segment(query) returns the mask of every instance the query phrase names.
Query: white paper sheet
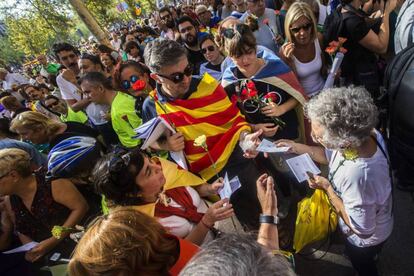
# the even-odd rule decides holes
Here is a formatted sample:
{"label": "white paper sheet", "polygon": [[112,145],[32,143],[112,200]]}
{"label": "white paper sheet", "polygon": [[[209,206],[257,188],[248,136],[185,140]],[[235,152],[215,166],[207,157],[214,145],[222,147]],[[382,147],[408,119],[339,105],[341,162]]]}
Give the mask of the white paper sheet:
{"label": "white paper sheet", "polygon": [[306,153],[296,157],[288,159],[286,161],[288,165],[298,181],[298,182],[302,182],[309,179],[309,177],[306,172],[310,172],[314,174],[320,174],[321,172],[310,157],[308,153]]}
{"label": "white paper sheet", "polygon": [[22,252],[26,252],[30,250],[39,244],[38,242],[34,242],[34,241],[25,244],[21,246],[8,251],[3,252],[3,254],[9,254]]}
{"label": "white paper sheet", "polygon": [[339,69],[344,57],[344,54],[340,52],[338,52],[335,57],[332,67],[329,73],[325,83],[323,89],[331,88],[334,86],[335,76]]}
{"label": "white paper sheet", "polygon": [[226,172],[224,179],[223,186],[219,191],[219,195],[221,199],[228,198],[230,198],[233,193],[238,190],[241,186],[238,176],[233,177],[230,181],[228,178],[228,176]]}
{"label": "white paper sheet", "polygon": [[277,147],[275,144],[268,140],[264,139],[262,141],[256,149],[256,151],[262,152],[273,153],[281,153],[286,152],[291,148],[289,147]]}

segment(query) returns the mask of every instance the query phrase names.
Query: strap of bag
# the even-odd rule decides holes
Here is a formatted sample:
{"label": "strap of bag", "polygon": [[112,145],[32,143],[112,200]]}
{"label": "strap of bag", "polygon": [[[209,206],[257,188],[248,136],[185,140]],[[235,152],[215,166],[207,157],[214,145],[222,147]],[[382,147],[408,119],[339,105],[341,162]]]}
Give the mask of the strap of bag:
{"label": "strap of bag", "polygon": [[391,209],[391,214],[393,217],[394,205],[394,183],[392,171],[392,168],[390,160],[385,150],[376,138],[375,136],[371,135],[371,137],[375,142],[385,157],[387,161],[389,172],[389,174],[391,186],[392,204]]}

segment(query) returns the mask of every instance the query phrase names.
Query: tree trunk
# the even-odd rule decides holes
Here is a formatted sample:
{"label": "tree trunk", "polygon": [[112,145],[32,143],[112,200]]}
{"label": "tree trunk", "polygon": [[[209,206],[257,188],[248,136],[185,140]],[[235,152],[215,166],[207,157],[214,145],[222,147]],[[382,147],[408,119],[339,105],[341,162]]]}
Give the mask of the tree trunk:
{"label": "tree trunk", "polygon": [[101,28],[96,20],[93,16],[89,11],[85,5],[81,0],[69,0],[70,3],[81,19],[85,24],[92,34],[98,39],[99,43],[104,44],[110,47],[111,47],[110,43],[108,39],[108,34]]}

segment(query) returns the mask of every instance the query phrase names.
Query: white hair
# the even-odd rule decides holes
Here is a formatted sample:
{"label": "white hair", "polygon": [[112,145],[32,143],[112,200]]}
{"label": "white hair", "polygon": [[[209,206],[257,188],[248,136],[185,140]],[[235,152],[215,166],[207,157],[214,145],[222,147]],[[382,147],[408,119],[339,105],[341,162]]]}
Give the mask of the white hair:
{"label": "white hair", "polygon": [[325,128],[325,132],[322,138],[323,142],[333,149],[342,149],[346,147],[358,147],[369,137],[371,132],[378,122],[378,110],[372,98],[366,89],[362,87],[352,87],[333,88],[324,90],[305,105],[305,113],[310,120],[318,123]]}

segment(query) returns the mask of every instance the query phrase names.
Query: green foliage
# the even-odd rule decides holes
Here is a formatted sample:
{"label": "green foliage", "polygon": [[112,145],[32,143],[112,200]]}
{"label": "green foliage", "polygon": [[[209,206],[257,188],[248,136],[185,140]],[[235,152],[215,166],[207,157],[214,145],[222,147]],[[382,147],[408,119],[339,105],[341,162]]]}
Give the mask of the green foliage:
{"label": "green foliage", "polygon": [[8,64],[16,63],[17,64],[22,63],[24,58],[24,53],[21,51],[15,49],[8,37],[0,37],[0,50],[1,48],[0,55],[0,66],[3,67]]}

